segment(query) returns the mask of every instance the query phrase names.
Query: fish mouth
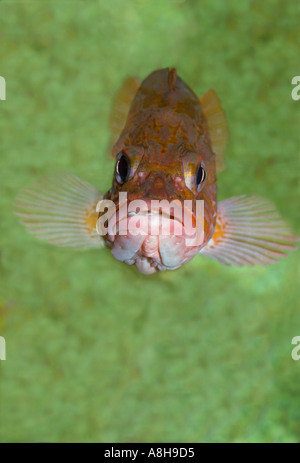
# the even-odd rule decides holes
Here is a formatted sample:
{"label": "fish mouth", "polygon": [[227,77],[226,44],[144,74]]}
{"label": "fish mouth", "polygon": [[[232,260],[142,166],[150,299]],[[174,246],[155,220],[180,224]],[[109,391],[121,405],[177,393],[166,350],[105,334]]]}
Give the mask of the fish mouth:
{"label": "fish mouth", "polygon": [[104,238],[107,244],[115,258],[128,264],[135,264],[140,272],[148,274],[163,270],[177,268],[192,258],[197,252],[203,240],[201,229],[197,222],[197,217],[191,209],[185,207],[180,200],[166,201],[159,201],[144,197],[142,200],[126,201],[121,202],[116,206],[114,211],[108,211],[108,230]]}

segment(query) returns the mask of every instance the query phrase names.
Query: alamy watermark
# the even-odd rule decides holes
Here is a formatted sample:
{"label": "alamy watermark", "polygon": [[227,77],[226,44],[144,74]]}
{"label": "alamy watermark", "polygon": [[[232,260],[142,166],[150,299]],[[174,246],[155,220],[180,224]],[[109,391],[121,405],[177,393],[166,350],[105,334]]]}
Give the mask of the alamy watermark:
{"label": "alamy watermark", "polygon": [[300,336],[294,336],[291,342],[292,345],[296,345],[295,346],[292,350],[291,355],[292,359],[296,361],[300,360]]}
{"label": "alamy watermark", "polygon": [[6,82],[4,77],[0,76],[0,100],[6,100]]}
{"label": "alamy watermark", "polygon": [[[171,236],[175,235],[184,237],[187,246],[198,246],[203,243],[204,233],[204,200],[185,200],[181,202],[177,200],[170,201],[166,200],[144,200],[140,199],[127,201],[127,192],[121,192],[119,195],[118,206],[112,201],[107,199],[101,200],[97,203],[96,211],[100,213],[97,223],[97,230],[100,236],[109,235],[127,235],[128,233],[132,235],[158,235]],[[193,202],[195,206],[193,210]]]}
{"label": "alamy watermark", "polygon": [[6,360],[6,345],[5,338],[1,336],[0,337],[0,360]]}
{"label": "alamy watermark", "polygon": [[296,86],[293,88],[291,93],[292,99],[296,101],[300,99],[300,76],[294,76],[292,79],[291,84]]}

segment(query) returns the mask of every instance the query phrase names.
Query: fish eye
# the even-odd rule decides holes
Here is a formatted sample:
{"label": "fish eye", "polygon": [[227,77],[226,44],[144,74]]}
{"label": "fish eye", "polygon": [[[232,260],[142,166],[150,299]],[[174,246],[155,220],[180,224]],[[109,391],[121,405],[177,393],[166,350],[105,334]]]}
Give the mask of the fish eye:
{"label": "fish eye", "polygon": [[121,151],[118,156],[115,169],[115,173],[116,179],[118,183],[122,184],[126,182],[129,176],[130,170],[130,163],[128,157],[124,151]]}
{"label": "fish eye", "polygon": [[206,177],[206,172],[202,164],[200,164],[197,170],[197,172],[195,178],[196,189],[199,190],[200,187],[203,182],[205,181]]}

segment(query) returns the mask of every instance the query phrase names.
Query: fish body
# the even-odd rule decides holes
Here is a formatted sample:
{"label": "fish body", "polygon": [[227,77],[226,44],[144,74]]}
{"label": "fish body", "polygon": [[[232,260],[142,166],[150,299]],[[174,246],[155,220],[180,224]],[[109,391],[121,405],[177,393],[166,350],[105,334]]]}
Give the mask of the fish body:
{"label": "fish body", "polygon": [[200,99],[177,74],[173,67],[152,72],[140,85],[136,79],[129,79],[121,90],[112,119],[112,129],[116,132],[112,150],[115,166],[112,187],[103,196],[94,188],[72,175],[64,175],[36,184],[20,196],[17,202],[18,214],[28,230],[37,236],[63,246],[72,246],[78,248],[107,246],[115,258],[130,265],[135,264],[139,271],[146,274],[180,267],[200,253],[226,264],[244,265],[267,264],[285,255],[287,251],[294,248],[297,239],[280,218],[269,202],[256,197],[237,197],[217,203],[217,170],[224,164],[223,156],[228,136],[228,131],[224,112],[214,91],[210,90]]}
{"label": "fish body", "polygon": [[[112,251],[115,257],[128,263],[135,263],[139,269],[145,273],[151,273],[157,270],[178,267],[195,256],[211,237],[216,219],[216,203],[217,191],[215,155],[211,146],[206,119],[199,99],[194,93],[177,75],[175,69],[163,69],[152,73],[140,86],[132,102],[124,128],[112,151],[115,158],[122,152],[127,156],[130,166],[130,172],[126,182],[121,183],[114,177],[112,188],[104,195],[104,199],[109,199],[118,205],[119,192],[126,191],[128,202],[139,199],[148,201],[157,200],[177,201],[183,205],[184,201],[204,200],[205,219],[204,224],[204,238],[200,246],[186,246],[184,237],[176,236],[155,236],[148,233],[137,252],[131,255],[122,245],[128,237],[116,236],[112,237],[117,249]],[[206,179],[202,188],[196,189],[195,176],[201,163],[206,172]],[[142,238],[139,236],[131,239],[133,246],[135,241],[138,247]]]}

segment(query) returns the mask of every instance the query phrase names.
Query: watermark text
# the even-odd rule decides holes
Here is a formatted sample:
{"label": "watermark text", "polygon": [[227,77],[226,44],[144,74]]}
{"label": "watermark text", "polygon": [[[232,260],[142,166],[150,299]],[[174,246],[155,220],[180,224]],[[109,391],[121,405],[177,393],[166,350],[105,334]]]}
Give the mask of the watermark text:
{"label": "watermark text", "polygon": [[296,86],[292,89],[291,95],[293,100],[296,101],[300,99],[300,76],[294,76],[292,79],[291,84]]}
{"label": "watermark text", "polygon": [[100,213],[97,222],[97,231],[99,235],[141,235],[180,236],[184,237],[187,246],[198,246],[203,243],[204,235],[204,200],[185,200],[182,202],[178,200],[145,200],[139,199],[127,201],[127,192],[120,192],[117,207],[113,201],[107,199],[99,201],[95,211]]}
{"label": "watermark text", "polygon": [[5,338],[1,336],[0,337],[0,360],[6,360],[6,345]]}
{"label": "watermark text", "polygon": [[0,100],[6,100],[6,82],[4,77],[0,76]]}
{"label": "watermark text", "polygon": [[293,346],[294,345],[297,346],[293,348],[291,353],[292,359],[296,361],[300,360],[300,336],[294,336],[291,342]]}

